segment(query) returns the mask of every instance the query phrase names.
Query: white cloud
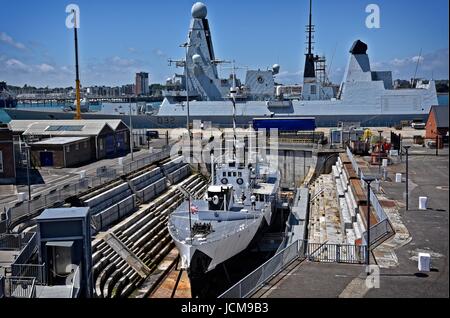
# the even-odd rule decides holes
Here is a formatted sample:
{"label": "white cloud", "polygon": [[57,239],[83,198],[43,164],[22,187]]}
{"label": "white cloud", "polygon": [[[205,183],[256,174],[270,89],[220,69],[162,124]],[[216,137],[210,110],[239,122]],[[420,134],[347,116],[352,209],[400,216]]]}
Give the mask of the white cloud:
{"label": "white cloud", "polygon": [[168,56],[160,49],[158,48],[154,49],[153,50],[152,52],[154,52],[152,53],[159,57],[164,58]]}
{"label": "white cloud", "polygon": [[7,59],[5,63],[6,67],[13,70],[20,70],[29,71],[30,69],[30,67],[24,63],[19,60],[15,59]]}
{"label": "white cloud", "polygon": [[17,42],[10,36],[4,32],[0,32],[0,41],[12,46],[18,49],[22,49],[20,50],[26,49],[25,45],[19,42]]}
{"label": "white cloud", "polygon": [[36,68],[42,72],[45,73],[51,72],[55,70],[56,69],[52,66],[44,63],[44,64],[37,65]]}

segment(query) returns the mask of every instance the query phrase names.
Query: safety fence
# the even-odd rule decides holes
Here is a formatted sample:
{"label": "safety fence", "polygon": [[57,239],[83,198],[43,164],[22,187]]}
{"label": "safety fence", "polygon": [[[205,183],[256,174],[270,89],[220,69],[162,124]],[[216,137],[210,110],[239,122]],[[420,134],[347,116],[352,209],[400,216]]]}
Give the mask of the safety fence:
{"label": "safety fence", "polygon": [[13,263],[11,266],[11,272],[12,276],[17,277],[31,277],[36,279],[36,284],[41,285],[46,285],[48,281],[47,276],[45,270],[45,263],[43,264],[19,264]]}
{"label": "safety fence", "polygon": [[[29,277],[31,278],[25,277],[16,277],[10,276],[12,277],[6,277],[3,279],[4,297],[11,298],[36,298],[36,282],[35,278]],[[0,296],[1,298],[1,293]]]}
{"label": "safety fence", "polygon": [[[7,222],[3,221],[0,225],[0,233],[4,233],[8,231],[8,226],[27,217],[32,216],[44,209],[59,206],[68,198],[79,194],[88,190],[105,184],[117,178],[119,166],[106,168],[100,174],[98,171],[96,176],[88,176],[81,178],[75,182],[67,184],[59,188],[50,189],[46,194],[42,194],[35,196],[29,201],[17,202],[11,207],[7,208]],[[155,152],[149,155],[134,161],[128,162],[124,162],[122,173],[127,174],[140,169],[145,166],[164,159],[170,155],[170,146],[164,146],[161,151]]]}
{"label": "safety fence", "polygon": [[302,240],[298,240],[279,252],[273,257],[256,269],[233,286],[217,298],[245,298],[250,296],[268,280],[280,272],[288,265],[298,258],[304,255],[304,243]]}
{"label": "safety fence", "polygon": [[333,244],[311,243],[307,243],[307,249],[306,253],[308,261],[321,262],[339,263],[356,264],[365,264],[366,260],[366,245]]}
{"label": "safety fence", "polygon": [[[371,245],[377,242],[382,238],[393,233],[394,231],[392,224],[390,222],[388,217],[377,196],[373,189],[374,188],[370,188],[370,203],[374,210],[377,217],[378,223],[370,227],[370,245]],[[354,169],[360,179],[361,184],[362,188],[367,190],[367,184],[363,179],[366,177],[359,167],[350,149],[347,147],[347,153],[348,157],[351,162]],[[364,242],[367,242],[367,229],[363,234]]]}
{"label": "safety fence", "polygon": [[271,279],[282,271],[295,260],[306,260],[314,262],[327,262],[356,264],[365,264],[366,260],[366,246],[362,245],[360,246],[356,245],[317,243],[313,243],[303,240],[297,240],[278,253],[223,293],[217,298],[246,298],[252,295]]}

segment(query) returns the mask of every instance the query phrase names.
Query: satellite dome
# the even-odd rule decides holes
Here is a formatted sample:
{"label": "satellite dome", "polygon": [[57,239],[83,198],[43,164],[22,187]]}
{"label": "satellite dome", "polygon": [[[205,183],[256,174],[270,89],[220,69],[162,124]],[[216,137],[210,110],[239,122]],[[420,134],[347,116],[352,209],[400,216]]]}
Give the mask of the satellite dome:
{"label": "satellite dome", "polygon": [[198,19],[205,19],[207,15],[207,8],[205,4],[201,2],[198,2],[194,4],[191,11],[192,15],[193,18]]}
{"label": "satellite dome", "polygon": [[196,64],[200,64],[201,60],[201,56],[197,54],[194,54],[192,57],[192,59],[195,65]]}

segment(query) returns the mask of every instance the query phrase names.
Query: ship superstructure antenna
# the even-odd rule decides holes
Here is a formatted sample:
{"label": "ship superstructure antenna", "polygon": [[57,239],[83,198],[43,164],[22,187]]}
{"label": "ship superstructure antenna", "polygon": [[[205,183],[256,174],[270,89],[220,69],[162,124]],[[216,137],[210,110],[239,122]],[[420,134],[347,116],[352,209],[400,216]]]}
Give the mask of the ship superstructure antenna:
{"label": "ship superstructure antenna", "polygon": [[231,88],[230,89],[230,95],[233,105],[233,160],[237,159],[236,158],[237,137],[236,132],[236,96],[237,92],[236,81],[236,71],[235,62],[233,59],[232,64],[232,69],[233,83]]}
{"label": "ship superstructure antenna", "polygon": [[308,82],[315,81],[316,76],[315,71],[315,59],[313,53],[312,54],[313,48],[313,34],[315,31],[314,26],[312,23],[312,0],[310,0],[310,1],[309,23],[306,27],[307,37],[307,50],[305,62],[304,75],[304,79],[309,79]]}
{"label": "ship superstructure antenna", "polygon": [[72,12],[74,17],[74,30],[75,52],[75,57],[76,79],[76,112],[75,119],[80,121],[81,117],[81,109],[80,92],[80,88],[79,69],[78,48],[78,37],[77,32],[78,26],[78,22],[76,18],[77,16],[76,12],[73,8]]}

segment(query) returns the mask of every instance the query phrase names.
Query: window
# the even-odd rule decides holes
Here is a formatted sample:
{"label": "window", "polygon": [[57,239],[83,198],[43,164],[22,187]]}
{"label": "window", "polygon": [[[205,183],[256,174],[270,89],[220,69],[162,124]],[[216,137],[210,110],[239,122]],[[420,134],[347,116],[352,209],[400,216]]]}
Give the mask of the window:
{"label": "window", "polygon": [[66,146],[66,152],[69,153],[70,153],[70,145]]}
{"label": "window", "polygon": [[225,171],[224,173],[223,171],[223,177],[226,177],[227,176]]}
{"label": "window", "polygon": [[78,151],[80,147],[79,148],[79,143],[78,143],[76,144],[75,145],[75,150]]}
{"label": "window", "polygon": [[103,140],[100,140],[99,145],[100,150],[103,150]]}
{"label": "window", "polygon": [[237,173],[235,172],[233,172],[233,177],[236,177],[237,175]]}
{"label": "window", "polygon": [[84,127],[83,125],[55,125],[53,126],[49,126],[44,130],[47,131],[82,131]]}
{"label": "window", "polygon": [[1,150],[0,153],[0,173],[3,173],[4,169],[3,166],[3,155]]}
{"label": "window", "polygon": [[232,172],[228,172],[228,177],[232,177]]}
{"label": "window", "polygon": [[316,85],[311,85],[311,89],[310,93],[313,95],[317,94],[316,93]]}
{"label": "window", "polygon": [[88,143],[86,140],[84,143],[84,148],[87,149],[88,147]]}

